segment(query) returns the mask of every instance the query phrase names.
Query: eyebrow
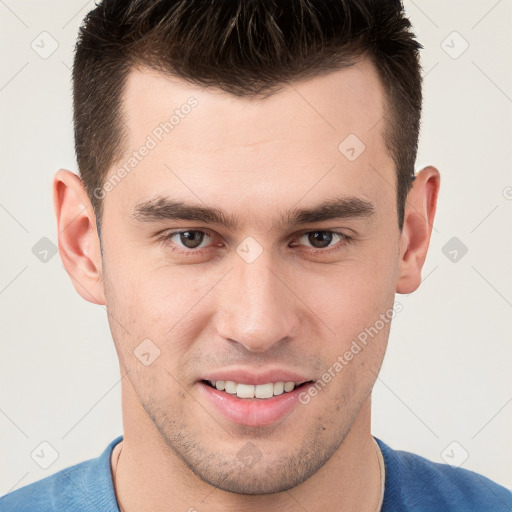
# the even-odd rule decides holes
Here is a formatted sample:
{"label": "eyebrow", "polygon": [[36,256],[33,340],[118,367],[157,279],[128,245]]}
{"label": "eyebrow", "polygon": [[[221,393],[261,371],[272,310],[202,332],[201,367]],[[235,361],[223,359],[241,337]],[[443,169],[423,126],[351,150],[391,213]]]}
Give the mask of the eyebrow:
{"label": "eyebrow", "polygon": [[[153,222],[175,220],[196,221],[211,224],[222,225],[233,231],[239,229],[240,224],[236,217],[227,213],[223,209],[192,204],[162,196],[156,196],[135,206],[130,217],[141,222]],[[299,225],[337,219],[360,218],[369,217],[375,213],[375,208],[372,203],[364,199],[357,197],[348,196],[331,199],[309,208],[294,208],[284,214],[276,225]]]}

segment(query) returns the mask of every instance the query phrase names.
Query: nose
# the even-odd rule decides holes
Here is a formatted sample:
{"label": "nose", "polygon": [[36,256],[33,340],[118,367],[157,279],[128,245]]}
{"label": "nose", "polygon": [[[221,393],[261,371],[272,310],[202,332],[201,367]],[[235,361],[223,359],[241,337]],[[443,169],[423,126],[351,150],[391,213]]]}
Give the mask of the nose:
{"label": "nose", "polygon": [[217,290],[217,332],[225,339],[238,342],[251,352],[266,352],[278,343],[291,340],[297,335],[300,315],[299,302],[294,295],[293,286],[286,274],[266,250],[255,261],[249,264],[236,255],[233,269]]}

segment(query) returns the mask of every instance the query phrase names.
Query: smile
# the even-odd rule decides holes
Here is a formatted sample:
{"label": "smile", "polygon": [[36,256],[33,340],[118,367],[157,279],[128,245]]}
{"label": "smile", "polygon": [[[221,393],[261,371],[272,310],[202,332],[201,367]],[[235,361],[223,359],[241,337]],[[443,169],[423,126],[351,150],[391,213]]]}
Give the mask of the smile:
{"label": "smile", "polygon": [[296,383],[292,381],[284,382],[278,382],[253,385],[253,384],[238,383],[233,381],[213,380],[207,380],[206,383],[217,390],[222,391],[231,395],[235,395],[239,398],[248,399],[267,399],[287,393],[291,392],[297,387],[298,387],[306,382]]}

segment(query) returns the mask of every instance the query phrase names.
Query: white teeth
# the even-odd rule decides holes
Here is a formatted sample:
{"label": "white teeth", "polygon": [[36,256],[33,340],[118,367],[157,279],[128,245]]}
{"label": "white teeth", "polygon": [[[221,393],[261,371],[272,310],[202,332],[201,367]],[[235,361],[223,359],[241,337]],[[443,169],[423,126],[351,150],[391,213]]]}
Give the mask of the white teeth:
{"label": "white teeth", "polygon": [[273,394],[275,395],[279,395],[283,394],[284,390],[284,382],[276,382],[278,383],[274,383],[273,390]]}
{"label": "white teeth", "polygon": [[229,394],[236,395],[240,398],[244,398],[253,399],[251,398],[266,399],[271,398],[293,390],[297,385],[293,382],[281,382],[252,385],[233,382],[235,381],[209,380],[210,384],[218,390],[223,391]]}
{"label": "white teeth", "polygon": [[225,381],[225,392],[229,393],[230,394],[236,394],[237,390],[237,385],[235,382],[231,381]]}
{"label": "white teeth", "polygon": [[266,384],[256,385],[255,388],[254,396],[261,399],[270,398],[273,396],[274,392],[274,384],[270,383]]}
{"label": "white teeth", "polygon": [[242,384],[238,384],[236,393],[239,398],[254,398],[254,396],[255,386],[253,385]]}
{"label": "white teeth", "polygon": [[285,382],[284,385],[284,390],[285,392],[289,392],[293,390],[295,386],[294,382]]}

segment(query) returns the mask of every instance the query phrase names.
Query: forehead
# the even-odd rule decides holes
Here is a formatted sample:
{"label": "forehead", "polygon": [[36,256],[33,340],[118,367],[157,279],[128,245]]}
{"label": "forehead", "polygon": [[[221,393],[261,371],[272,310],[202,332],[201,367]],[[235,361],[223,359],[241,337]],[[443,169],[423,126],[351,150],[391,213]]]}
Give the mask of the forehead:
{"label": "forehead", "polygon": [[297,200],[306,193],[313,197],[343,186],[350,195],[376,196],[384,181],[394,184],[394,166],[385,147],[383,136],[385,108],[384,92],[375,68],[369,60],[364,59],[350,67],[320,76],[286,85],[278,92],[266,98],[241,98],[212,87],[203,87],[144,68],[133,69],[128,76],[123,96],[123,119],[127,129],[124,162],[151,139],[151,148],[137,165],[136,172],[119,187],[129,193],[131,205],[166,192],[176,197],[178,188],[191,199],[200,199],[213,206],[221,206],[215,199],[229,197],[240,204],[248,200],[256,201],[268,197],[270,207],[277,192],[290,191],[290,200]]}
{"label": "forehead", "polygon": [[[182,134],[180,146],[186,149],[194,149],[200,146],[203,151],[210,151],[229,141],[231,146],[252,145],[285,137],[291,129],[297,137],[306,137],[320,128],[320,134],[332,132],[336,139],[343,136],[350,129],[362,139],[368,140],[368,131],[383,118],[385,107],[383,89],[375,68],[369,59],[363,59],[350,67],[283,86],[280,91],[265,98],[238,97],[216,88],[199,86],[146,68],[135,68],[129,73],[124,91],[124,118],[134,139],[139,135],[150,133],[157,124],[167,119],[185,104],[188,98],[194,97],[199,108],[194,109],[194,123],[182,123],[178,135]],[[202,129],[206,132],[200,140],[187,136]]]}

